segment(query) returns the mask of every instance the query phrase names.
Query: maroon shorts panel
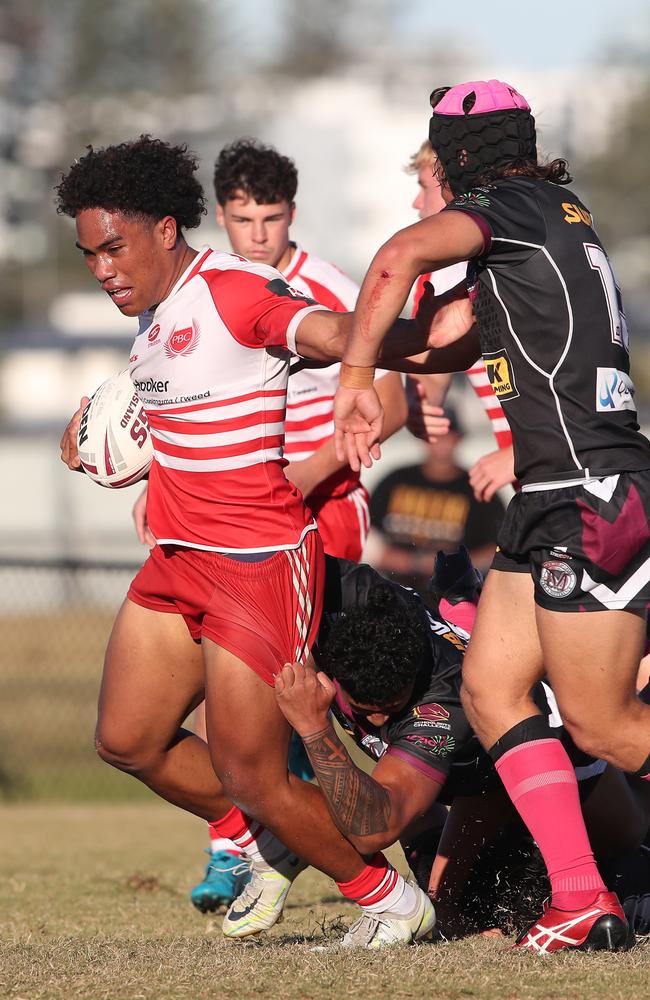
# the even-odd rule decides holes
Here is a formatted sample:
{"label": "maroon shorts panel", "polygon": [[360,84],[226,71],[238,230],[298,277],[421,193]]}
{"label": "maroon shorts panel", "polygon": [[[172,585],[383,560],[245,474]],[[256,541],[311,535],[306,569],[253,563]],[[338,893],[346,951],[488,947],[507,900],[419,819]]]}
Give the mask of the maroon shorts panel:
{"label": "maroon shorts panel", "polygon": [[612,475],[594,483],[557,489],[519,493],[511,500],[498,537],[499,547],[492,564],[493,569],[509,572],[531,572],[535,586],[535,600],[539,606],[555,611],[640,610],[650,605],[650,471]]}

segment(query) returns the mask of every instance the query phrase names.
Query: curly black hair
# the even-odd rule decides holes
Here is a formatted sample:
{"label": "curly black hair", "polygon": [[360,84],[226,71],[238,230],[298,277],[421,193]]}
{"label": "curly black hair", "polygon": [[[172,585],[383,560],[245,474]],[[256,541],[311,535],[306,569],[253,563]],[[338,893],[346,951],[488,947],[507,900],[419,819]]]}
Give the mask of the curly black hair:
{"label": "curly black hair", "polygon": [[198,168],[198,158],[183,144],[175,146],[147,135],[141,135],[138,139],[99,149],[88,146],[86,154],[74,162],[55,189],[57,194],[57,212],[74,218],[84,209],[99,208],[121,212],[128,216],[149,218],[156,220],[172,215],[180,229],[191,229],[199,225],[202,215],[206,212],[204,190],[194,175]]}
{"label": "curly black hair", "polygon": [[391,702],[410,684],[416,680],[425,652],[426,633],[423,619],[414,601],[404,597],[388,584],[378,584],[369,591],[366,605],[349,608],[328,627],[321,626],[316,654],[319,668],[338,681],[346,692],[360,704],[380,706]]}
{"label": "curly black hair", "polygon": [[239,189],[260,204],[272,204],[285,201],[292,205],[297,190],[298,176],[294,162],[289,157],[282,155],[273,147],[264,145],[253,139],[240,139],[224,147],[216,160],[213,179],[215,192],[218,203],[223,206]]}

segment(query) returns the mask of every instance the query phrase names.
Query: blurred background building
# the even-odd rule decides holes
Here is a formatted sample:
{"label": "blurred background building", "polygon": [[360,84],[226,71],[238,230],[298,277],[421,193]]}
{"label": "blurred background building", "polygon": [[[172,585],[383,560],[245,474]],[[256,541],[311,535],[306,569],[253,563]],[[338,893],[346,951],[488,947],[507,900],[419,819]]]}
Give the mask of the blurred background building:
{"label": "blurred background building", "polygon": [[[100,0],[0,0],[0,465],[3,480],[0,555],[3,584],[0,629],[10,638],[32,636],[34,611],[44,614],[37,627],[47,629],[78,601],[113,608],[125,581],[99,569],[75,576],[69,568],[77,561],[141,562],[143,554],[132,532],[130,510],[138,490],[107,491],[66,470],[57,456],[60,435],[79,398],[126,364],[134,328],[93,285],[75,248],[72,221],[55,215],[53,188],[62,170],[90,144],[103,145],[146,133],[189,144],[202,158],[202,181],[212,196],[211,167],[221,145],[243,135],[260,137],[295,159],[300,176],[294,237],[360,281],[375,250],[393,231],[414,221],[415,180],[402,169],[427,134],[430,90],[463,79],[496,77],[510,81],[527,96],[535,112],[544,153],[569,157],[580,193],[593,212],[623,288],[633,343],[634,375],[642,419],[648,422],[650,389],[650,16],[645,0],[622,0],[614,7],[603,0],[565,5],[558,20],[547,11],[542,17],[504,0],[462,8],[426,0],[116,0],[109,4]],[[492,447],[489,429],[471,392],[458,389],[454,400],[470,433],[463,443],[467,457]],[[394,462],[418,462],[422,447],[403,432],[370,477],[386,474]],[[65,574],[48,567],[38,576],[16,576],[15,560],[32,560],[31,574],[43,560],[70,560]],[[227,248],[210,212],[191,242]],[[0,683],[19,668],[0,638]],[[43,664],[36,646],[21,664]],[[11,742],[0,726],[0,750]]]}

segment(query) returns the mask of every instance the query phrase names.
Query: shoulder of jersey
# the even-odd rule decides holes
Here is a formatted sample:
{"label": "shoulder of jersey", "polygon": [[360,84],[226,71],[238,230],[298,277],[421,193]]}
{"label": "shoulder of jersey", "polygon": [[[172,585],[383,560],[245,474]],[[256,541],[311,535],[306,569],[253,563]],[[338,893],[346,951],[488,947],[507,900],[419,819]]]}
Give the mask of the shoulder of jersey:
{"label": "shoulder of jersey", "polygon": [[276,269],[268,265],[251,261],[238,255],[222,251],[211,251],[202,263],[197,273],[202,274],[213,271],[241,271],[258,275],[262,278],[270,279],[282,277]]}
{"label": "shoulder of jersey", "polygon": [[349,308],[353,308],[360,287],[339,268],[333,264],[298,248],[297,252],[303,258],[297,271],[293,273],[289,267],[287,280],[292,284],[302,278],[306,283],[313,282],[324,287],[343,301]]}

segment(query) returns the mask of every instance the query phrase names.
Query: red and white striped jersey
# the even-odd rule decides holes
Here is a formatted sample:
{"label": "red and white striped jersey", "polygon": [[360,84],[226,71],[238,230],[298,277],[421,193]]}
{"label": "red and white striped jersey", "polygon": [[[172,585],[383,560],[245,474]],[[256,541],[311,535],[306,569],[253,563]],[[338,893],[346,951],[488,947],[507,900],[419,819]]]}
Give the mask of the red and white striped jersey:
{"label": "red and white striped jersey", "polygon": [[[292,368],[288,386],[285,449],[285,455],[289,461],[300,461],[308,458],[334,435],[333,402],[339,379],[340,365],[336,363],[325,368],[316,369]],[[310,254],[297,245],[290,261],[283,274],[290,285],[333,311],[348,312],[354,309],[359,290],[358,286],[335,266]],[[319,484],[311,495],[318,498],[344,496],[359,485],[359,475],[346,466]]]}
{"label": "red and white striped jersey", "polygon": [[[501,405],[491,387],[483,360],[479,359],[473,367],[467,370],[466,374],[490,421],[499,448],[509,447],[512,443],[512,435]],[[434,273],[420,276],[416,283],[414,293],[414,314],[423,293],[425,281],[431,281],[437,294],[441,294],[459,283],[466,274],[466,264],[455,264]]]}
{"label": "red and white striped jersey", "polygon": [[250,552],[296,548],[314,524],[298,490],[287,481],[283,469],[284,424],[289,363],[299,321],[312,310],[324,308],[290,287],[282,275],[273,268],[204,247],[162,303],[140,318],[140,329],[131,353],[130,372],[146,410],[155,450],[149,477],[147,517],[157,542],[210,550]]}

